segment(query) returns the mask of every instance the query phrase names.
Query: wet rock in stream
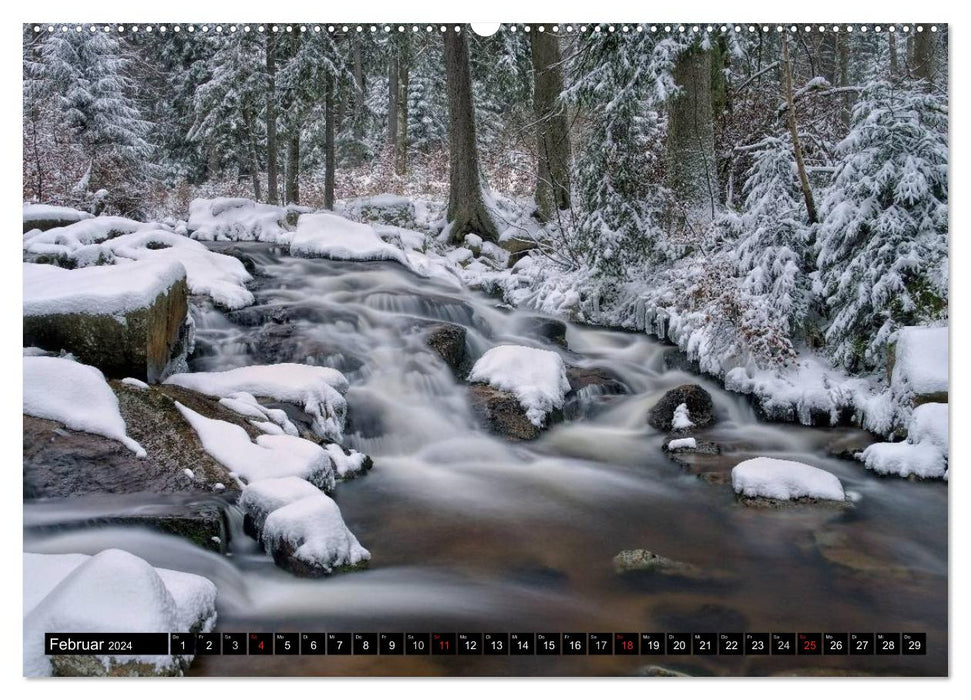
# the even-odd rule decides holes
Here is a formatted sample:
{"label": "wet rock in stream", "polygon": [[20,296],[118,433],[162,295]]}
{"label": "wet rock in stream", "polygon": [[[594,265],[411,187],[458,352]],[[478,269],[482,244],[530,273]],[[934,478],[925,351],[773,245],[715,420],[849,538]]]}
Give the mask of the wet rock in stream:
{"label": "wet rock in stream", "polygon": [[[473,411],[484,425],[492,432],[509,439],[526,441],[536,439],[543,429],[534,424],[527,418],[525,410],[513,393],[500,390],[485,384],[473,384],[468,387],[468,396]],[[556,410],[546,417],[546,426],[562,418],[562,411]]]}
{"label": "wet rock in stream", "polygon": [[657,430],[668,432],[672,432],[675,410],[682,404],[686,404],[690,420],[696,427],[705,427],[715,422],[714,404],[711,396],[707,391],[697,384],[684,384],[668,391],[664,395],[651,409],[648,416],[648,423]]}
{"label": "wet rock in stream", "polygon": [[466,360],[466,329],[462,326],[450,323],[439,323],[429,326],[425,333],[425,342],[428,347],[435,351],[450,368],[457,374],[462,373],[465,368]]}
{"label": "wet rock in stream", "polygon": [[713,581],[725,579],[723,572],[709,571],[695,565],[665,557],[645,549],[623,550],[612,559],[615,572],[622,575],[633,573],[650,573],[668,577],[677,578],[694,581]]}

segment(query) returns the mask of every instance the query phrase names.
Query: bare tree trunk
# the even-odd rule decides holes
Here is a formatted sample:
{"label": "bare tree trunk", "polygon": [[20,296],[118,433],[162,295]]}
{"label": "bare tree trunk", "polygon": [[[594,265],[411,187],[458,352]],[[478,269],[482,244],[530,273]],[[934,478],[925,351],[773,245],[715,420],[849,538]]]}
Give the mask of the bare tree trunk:
{"label": "bare tree trunk", "polygon": [[681,90],[670,102],[667,142],[667,173],[668,183],[689,216],[714,217],[720,197],[715,158],[713,114],[711,88],[711,52],[695,47],[686,51],[678,58],[673,73],[673,78]]}
{"label": "bare tree trunk", "polygon": [[249,139],[251,167],[251,176],[254,195],[254,200],[258,202],[262,199],[261,192],[260,171],[258,149],[252,114],[247,112],[244,117]]}
{"label": "bare tree trunk", "polygon": [[899,72],[896,37],[896,32],[888,32],[890,61],[890,77],[893,80],[899,77]]}
{"label": "bare tree trunk", "polygon": [[335,174],[336,159],[335,154],[335,133],[334,84],[334,76],[328,75],[326,80],[325,93],[325,172],[324,205],[325,209],[333,210],[334,206]]}
{"label": "bare tree trunk", "polygon": [[798,133],[792,85],[792,71],[790,59],[787,33],[782,34],[782,45],[784,69],[784,95],[787,105],[787,121],[793,145],[794,157],[796,162],[799,179],[807,211],[807,217],[810,224],[817,223],[817,215],[814,201],[804,161]]}
{"label": "bare tree trunk", "polygon": [[361,40],[354,38],[352,46],[352,60],[354,83],[354,116],[353,135],[356,140],[362,140],[364,135],[365,89],[365,76],[363,62],[363,52]]}
{"label": "bare tree trunk", "polygon": [[406,34],[400,39],[398,58],[398,90],[396,104],[397,108],[396,117],[395,164],[395,173],[403,176],[407,170],[408,140],[408,101],[410,50],[410,37]]}
{"label": "bare tree trunk", "polygon": [[299,204],[300,140],[300,127],[296,123],[291,126],[287,147],[287,165],[285,187],[285,202],[288,204]]}
{"label": "bare tree trunk", "polygon": [[43,202],[43,173],[39,151],[36,113],[31,120],[32,138],[32,145],[36,174],[36,197],[38,202]]}
{"label": "bare tree trunk", "polygon": [[558,40],[551,32],[539,32],[534,29],[530,34],[534,85],[534,109],[536,121],[537,147],[537,175],[535,197],[537,207],[536,216],[542,221],[548,221],[556,209],[565,210],[571,208],[570,173],[571,147],[568,130],[569,126],[565,107],[558,99],[563,90],[563,78]]}
{"label": "bare tree trunk", "polygon": [[271,204],[277,204],[279,195],[278,186],[278,151],[276,121],[276,100],[275,77],[276,70],[275,53],[275,41],[272,34],[269,30],[266,34],[266,60],[267,82],[266,113],[267,135],[267,201]]}
{"label": "bare tree trunk", "polygon": [[914,51],[914,79],[926,81],[927,88],[933,84],[936,73],[936,34],[931,32],[929,26],[925,25],[923,31],[913,33]]}
{"label": "bare tree trunk", "polygon": [[397,129],[398,99],[399,93],[399,67],[397,47],[392,43],[392,54],[389,61],[389,84],[388,101],[389,99],[387,141],[392,154],[396,153]]}
{"label": "bare tree trunk", "polygon": [[[849,44],[848,46],[849,37],[844,35],[837,35],[838,47],[839,75],[840,87],[847,87],[849,83]],[[848,92],[843,92],[841,99],[842,106],[841,113],[841,118],[845,129],[848,128],[850,123],[852,107],[852,95]]]}
{"label": "bare tree trunk", "polygon": [[453,242],[462,242],[466,233],[473,232],[496,243],[498,236],[496,226],[484,204],[478,163],[476,137],[468,47],[465,28],[460,32],[447,31],[444,35],[444,56],[449,118],[449,155],[450,177],[449,199],[446,219],[450,228],[450,237]]}

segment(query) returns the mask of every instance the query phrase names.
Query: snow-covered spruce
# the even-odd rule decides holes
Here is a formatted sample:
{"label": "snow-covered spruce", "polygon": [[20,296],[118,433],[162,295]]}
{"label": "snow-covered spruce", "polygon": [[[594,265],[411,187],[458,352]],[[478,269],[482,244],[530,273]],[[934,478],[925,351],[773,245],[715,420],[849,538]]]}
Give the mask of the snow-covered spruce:
{"label": "snow-covered spruce", "polygon": [[895,475],[903,477],[934,478],[948,478],[949,461],[948,433],[948,403],[927,403],[919,406],[913,410],[908,428],[907,441],[894,443],[876,443],[867,447],[859,456],[867,468],[883,475]]}
{"label": "snow-covered spruce", "polygon": [[176,406],[182,415],[197,433],[206,452],[237,476],[247,483],[290,476],[297,476],[310,482],[322,490],[333,490],[336,480],[333,463],[327,451],[311,441],[289,435],[259,435],[254,443],[242,427],[225,421],[207,418],[177,402]]}
{"label": "snow-covered spruce", "polygon": [[279,566],[297,575],[309,577],[317,577],[331,573],[335,568],[364,566],[372,557],[345,525],[337,504],[322,492],[289,503],[272,511],[266,518],[262,532],[262,538],[265,549]]}
{"label": "snow-covered spruce", "polygon": [[180,675],[193,657],[170,656],[113,656],[109,654],[92,656],[44,655],[44,636],[45,632],[210,632],[216,623],[216,587],[211,581],[196,575],[153,567],[145,561],[125,551],[110,548],[94,556],[79,554],[23,554],[24,611],[23,632],[24,676],[72,675]]}
{"label": "snow-covered spruce", "polygon": [[313,429],[318,436],[338,442],[342,440],[347,408],[344,396],[348,388],[347,378],[340,372],[331,368],[289,363],[272,365],[257,365],[216,372],[202,372],[177,374],[166,379],[165,383],[173,384],[202,393],[215,398],[231,398],[240,391],[251,395],[299,405],[313,419]]}
{"label": "snow-covered spruce", "polygon": [[260,203],[241,198],[200,199],[190,201],[187,229],[192,238],[201,241],[258,241],[280,244],[288,244],[293,234],[287,227],[287,218],[310,210],[305,207],[283,207]]}
{"label": "snow-covered spruce", "polygon": [[145,457],[145,450],[134,440],[128,437],[126,425],[119,409],[118,399],[98,369],[69,359],[55,357],[25,356],[23,360],[23,414],[60,422],[70,429],[104,436],[119,441],[139,457]]}
{"label": "snow-covered spruce", "polygon": [[762,457],[745,460],[732,469],[732,482],[735,492],[745,499],[770,499],[774,501],[790,501],[804,499],[842,502],[846,500],[845,492],[838,478],[829,472],[798,462]]}
{"label": "snow-covered spruce", "polygon": [[560,355],[555,352],[516,345],[502,345],[490,349],[475,363],[468,377],[469,382],[481,382],[515,395],[524,410],[529,421],[539,428],[543,426],[549,413],[555,409],[562,408],[566,394],[570,389],[565,365]]}

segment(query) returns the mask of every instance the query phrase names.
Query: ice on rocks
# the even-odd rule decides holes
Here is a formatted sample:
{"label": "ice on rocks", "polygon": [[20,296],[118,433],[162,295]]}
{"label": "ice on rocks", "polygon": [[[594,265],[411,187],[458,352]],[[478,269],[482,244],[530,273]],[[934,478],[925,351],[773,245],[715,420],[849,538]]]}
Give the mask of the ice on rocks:
{"label": "ice on rocks", "polygon": [[[44,636],[46,632],[209,632],[215,625],[216,587],[211,581],[193,574],[154,568],[142,559],[122,550],[108,549],[94,556],[76,554],[50,555],[25,553],[23,557],[24,593],[24,619],[23,624],[24,676],[44,676],[52,674],[51,657],[44,654]],[[136,662],[154,666],[159,674],[179,672],[180,658],[171,656],[112,656],[108,654],[98,658],[107,668],[116,663]]]}
{"label": "ice on rocks", "polygon": [[165,383],[178,385],[217,398],[231,398],[239,392],[299,405],[313,418],[314,432],[321,437],[337,441],[342,438],[346,415],[346,403],[344,396],[348,388],[347,378],[340,372],[331,368],[289,363],[249,366],[218,372],[203,372],[175,374],[166,379]]}
{"label": "ice on rocks", "polygon": [[308,440],[288,435],[260,435],[254,443],[242,427],[229,422],[208,418],[176,402],[176,406],[182,415],[197,433],[204,448],[212,457],[249,484],[265,479],[296,476],[306,480],[323,489],[332,489],[335,481],[334,470],[329,454],[320,446]]}
{"label": "ice on rocks", "polygon": [[845,501],[846,497],[841,483],[837,477],[829,472],[809,465],[793,461],[762,457],[745,460],[732,469],[732,482],[735,492],[747,498],[763,498],[779,500],[791,500],[805,498],[824,500]]}
{"label": "ice on rocks", "polygon": [[515,345],[502,345],[490,349],[475,363],[468,377],[469,382],[482,382],[501,390],[511,392],[516,396],[530,421],[538,427],[542,427],[548,414],[555,409],[562,408],[566,394],[570,389],[564,362],[556,352]]}
{"label": "ice on rocks", "polygon": [[23,414],[60,422],[70,429],[103,436],[120,442],[141,458],[147,454],[140,444],[127,436],[127,427],[121,415],[117,398],[102,374],[97,368],[59,357],[25,356],[23,360]]}

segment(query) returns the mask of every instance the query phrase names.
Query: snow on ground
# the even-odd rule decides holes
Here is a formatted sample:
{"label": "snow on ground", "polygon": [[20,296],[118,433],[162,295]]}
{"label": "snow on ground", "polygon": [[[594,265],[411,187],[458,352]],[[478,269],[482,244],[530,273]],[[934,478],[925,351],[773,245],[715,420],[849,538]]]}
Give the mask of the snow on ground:
{"label": "snow on ground", "polygon": [[321,437],[340,442],[343,435],[347,407],[344,395],[348,388],[347,378],[340,372],[331,368],[289,363],[270,365],[257,365],[216,372],[202,372],[175,374],[166,379],[164,383],[173,384],[217,398],[231,397],[238,392],[245,392],[257,397],[266,397],[279,401],[301,405],[306,413],[313,418],[314,432]]}
{"label": "snow on ground", "polygon": [[265,479],[248,485],[243,488],[239,501],[240,507],[254,519],[257,527],[261,529],[268,514],[284,506],[310,496],[314,496],[320,492],[318,488],[305,480],[295,476]]}
{"label": "snow on ground", "polygon": [[297,229],[291,241],[290,248],[291,255],[306,257],[322,257],[337,260],[371,261],[382,260],[392,260],[409,267],[407,258],[402,250],[383,241],[371,226],[354,222],[339,216],[327,213],[304,214],[298,220]]}
{"label": "snow on ground", "polygon": [[149,385],[143,381],[136,378],[126,377],[121,380],[121,383],[132,387],[138,389],[144,390],[149,388]]}
{"label": "snow on ground", "polygon": [[141,458],[147,455],[141,445],[127,436],[126,425],[120,413],[117,398],[102,374],[97,368],[59,357],[24,356],[23,361],[23,414],[60,422],[70,429],[103,436],[119,441]]}
{"label": "snow on ground", "polygon": [[668,451],[676,451],[686,449],[697,449],[697,443],[695,438],[691,437],[687,438],[674,439],[668,442],[667,447]]}
{"label": "snow on ground", "polygon": [[298,213],[310,210],[302,207],[283,207],[260,203],[241,198],[217,198],[213,199],[195,199],[190,203],[187,229],[193,239],[204,241],[232,240],[237,241],[258,241],[281,244],[288,243],[293,234],[285,225],[288,213]]}
{"label": "snow on ground", "polygon": [[253,442],[242,427],[225,421],[207,418],[177,402],[176,407],[198,435],[206,452],[247,484],[266,479],[296,476],[308,481],[323,489],[332,489],[335,482],[334,468],[328,453],[321,447],[311,441],[289,435],[261,435]]}
{"label": "snow on ground", "polygon": [[[166,632],[211,631],[216,623],[216,587],[211,581],[193,574],[154,568],[144,560],[122,550],[108,549],[94,556],[75,554],[48,555],[23,553],[24,611],[23,632],[24,676],[51,676],[52,669],[49,659],[44,653],[44,633],[49,632]],[[110,655],[97,657],[108,668],[111,664],[134,661],[152,665],[161,673],[176,671],[179,658],[170,656],[118,656],[112,661]]]}
{"label": "snow on ground", "polygon": [[762,457],[745,460],[732,469],[732,482],[735,492],[750,498],[760,497],[781,500],[808,498],[824,500],[845,501],[846,497],[842,485],[836,476],[821,469],[797,462]]}
{"label": "snow on ground", "polygon": [[132,264],[126,268],[111,266],[102,266],[69,270],[50,265],[23,263],[23,316],[36,316],[79,313],[97,315],[121,315],[151,306],[159,295],[167,291],[173,284],[185,278],[185,269],[179,264],[171,261],[150,260]]}
{"label": "snow on ground", "polygon": [[696,425],[691,421],[689,410],[686,404],[682,403],[677,406],[674,411],[672,421],[672,429],[676,431],[681,430],[688,430]]}
{"label": "snow on ground", "polygon": [[147,224],[123,217],[112,216],[90,218],[42,232],[38,230],[31,231],[23,235],[23,248],[26,253],[73,260],[80,266],[97,264],[102,253],[100,243],[113,237],[130,233],[145,228],[154,228],[155,224]]}
{"label": "snow on ground", "polygon": [[555,352],[516,345],[502,345],[490,349],[474,364],[467,381],[486,383],[498,389],[513,393],[525,410],[528,419],[536,426],[542,427],[548,413],[563,406],[565,395],[570,388],[563,359]]}
{"label": "snow on ground", "polygon": [[41,204],[36,204],[24,203],[23,208],[23,221],[26,226],[34,222],[49,222],[56,221],[64,224],[68,224],[83,220],[93,218],[90,213],[67,207]]}
{"label": "snow on ground", "polygon": [[349,454],[345,454],[341,446],[334,443],[325,446],[326,449],[334,464],[338,478],[342,479],[357,476],[363,471],[367,455],[352,449]]}
{"label": "snow on ground", "polygon": [[898,331],[894,355],[894,362],[891,378],[891,386],[896,396],[913,395],[923,395],[948,392],[948,326],[941,327],[905,327]]}
{"label": "snow on ground", "polygon": [[869,446],[858,456],[867,468],[880,474],[907,477],[912,475],[921,478],[947,478],[949,468],[948,425],[948,403],[927,403],[916,407],[912,412],[906,441],[894,443],[876,443]]}
{"label": "snow on ground", "polygon": [[258,427],[265,432],[273,434],[286,434],[298,437],[299,432],[295,425],[290,421],[285,411],[278,409],[267,408],[259,404],[256,398],[248,392],[236,392],[218,401],[221,405],[239,414],[252,419],[250,423]]}
{"label": "snow on ground", "polygon": [[371,556],[346,526],[336,503],[323,493],[319,492],[278,508],[267,516],[263,530],[263,540],[266,551],[271,554],[275,551],[293,549],[292,557],[309,565],[321,568],[328,573],[338,566],[353,566],[369,560]]}

